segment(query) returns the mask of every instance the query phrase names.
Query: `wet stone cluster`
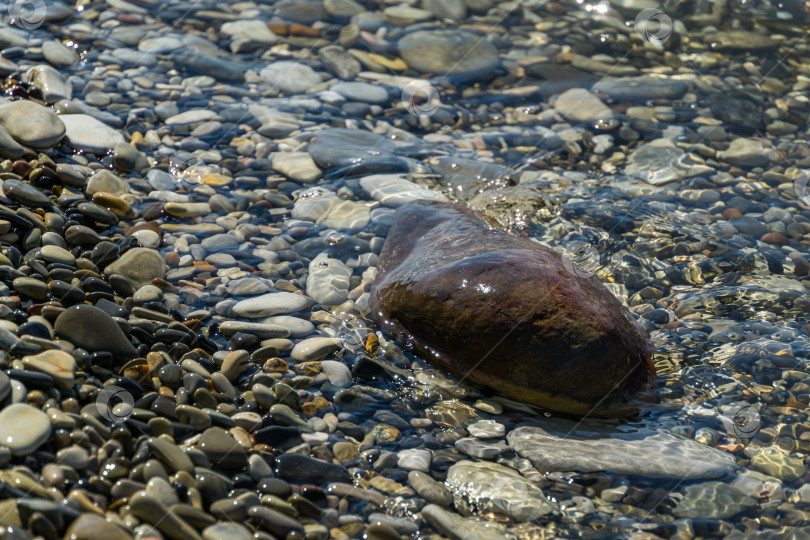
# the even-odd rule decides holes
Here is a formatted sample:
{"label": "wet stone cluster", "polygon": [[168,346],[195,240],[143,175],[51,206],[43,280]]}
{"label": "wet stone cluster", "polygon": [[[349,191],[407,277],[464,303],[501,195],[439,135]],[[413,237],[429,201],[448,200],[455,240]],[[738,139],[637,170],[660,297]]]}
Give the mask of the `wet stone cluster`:
{"label": "wet stone cluster", "polygon": [[[810,518],[810,345],[808,341],[810,206],[807,13],[801,2],[689,2],[665,8],[650,2],[430,0],[408,3],[345,0],[254,2],[126,0],[33,1],[0,7],[0,537],[11,539],[348,539],[444,538],[463,539],[774,537],[807,535]],[[563,254],[567,272],[601,281],[651,337],[658,387],[654,400],[629,419],[605,421],[566,417],[474,389],[391,340],[370,317],[370,293],[396,208],[419,199],[460,203]]]}

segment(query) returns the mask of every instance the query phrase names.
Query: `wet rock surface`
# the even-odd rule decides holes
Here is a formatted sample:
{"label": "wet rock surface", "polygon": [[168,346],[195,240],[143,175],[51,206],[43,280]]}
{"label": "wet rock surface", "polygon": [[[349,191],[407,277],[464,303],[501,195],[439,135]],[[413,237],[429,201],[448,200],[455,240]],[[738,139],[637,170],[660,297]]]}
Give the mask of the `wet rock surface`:
{"label": "wet rock surface", "polygon": [[550,471],[584,470],[591,471],[608,470],[623,474],[653,477],[667,477],[687,479],[714,478],[721,477],[736,469],[734,460],[724,452],[708,448],[695,442],[673,435],[631,426],[578,423],[561,419],[550,419],[540,427],[521,427],[506,435],[510,446],[521,455],[533,461],[540,470]]}
{"label": "wet rock surface", "polygon": [[615,299],[599,282],[542,245],[494,228],[474,211],[445,203],[418,201],[399,208],[379,259],[377,277],[371,292],[370,308],[377,322],[396,339],[474,383],[484,385],[508,397],[554,410],[576,414],[600,412],[611,414],[611,402],[624,393],[642,390],[652,374],[647,339]]}

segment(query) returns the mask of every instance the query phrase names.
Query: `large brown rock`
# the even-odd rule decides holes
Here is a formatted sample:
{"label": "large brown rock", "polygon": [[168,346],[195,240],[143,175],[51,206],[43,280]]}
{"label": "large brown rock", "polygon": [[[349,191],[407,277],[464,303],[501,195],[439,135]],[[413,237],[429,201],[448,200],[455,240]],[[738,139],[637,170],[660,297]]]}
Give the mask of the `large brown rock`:
{"label": "large brown rock", "polygon": [[427,359],[463,376],[464,380],[490,388],[505,397],[570,414],[622,415],[634,412],[628,395],[648,388],[654,375],[649,339],[626,312],[621,304],[597,279],[579,270],[552,250],[528,238],[511,235],[486,222],[478,213],[465,207],[434,201],[415,201],[399,208],[379,258],[377,278],[372,286],[370,304],[373,317],[383,330]]}

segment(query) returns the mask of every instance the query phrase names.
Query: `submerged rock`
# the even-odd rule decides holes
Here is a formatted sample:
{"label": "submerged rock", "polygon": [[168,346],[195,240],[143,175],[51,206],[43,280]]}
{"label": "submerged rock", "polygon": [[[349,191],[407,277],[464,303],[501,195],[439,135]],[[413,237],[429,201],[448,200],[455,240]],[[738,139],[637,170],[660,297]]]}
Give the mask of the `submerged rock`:
{"label": "submerged rock", "polygon": [[668,477],[686,480],[718,478],[740,469],[732,455],[671,433],[633,425],[614,425],[603,422],[585,421],[576,422],[560,418],[543,419],[542,427],[525,426],[511,431],[507,436],[508,444],[520,455],[531,460],[541,472],[566,471],[595,472],[599,471],[656,478]]}
{"label": "submerged rock", "polygon": [[540,489],[531,482],[525,479],[516,471],[496,463],[464,461],[459,461],[449,468],[446,481],[456,496],[472,505],[477,506],[480,511],[496,513],[509,516],[519,521],[532,521],[554,511],[556,506],[548,500]]}
{"label": "submerged rock", "polygon": [[376,322],[399,342],[412,346],[426,358],[462,375],[464,380],[490,388],[507,397],[554,410],[574,414],[622,415],[631,412],[623,395],[645,388],[653,372],[648,337],[638,328],[619,302],[596,278],[586,274],[552,250],[528,238],[515,236],[493,227],[471,209],[435,201],[417,201],[400,207],[379,258],[377,278],[372,286],[370,304]]}

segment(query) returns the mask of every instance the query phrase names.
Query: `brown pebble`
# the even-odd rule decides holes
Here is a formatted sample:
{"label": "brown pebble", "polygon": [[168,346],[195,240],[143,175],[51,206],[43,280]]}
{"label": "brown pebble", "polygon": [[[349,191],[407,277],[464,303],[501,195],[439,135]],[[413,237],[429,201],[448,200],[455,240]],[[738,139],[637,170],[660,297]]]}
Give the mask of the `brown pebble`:
{"label": "brown pebble", "polygon": [[[128,227],[123,230],[124,235],[128,236],[132,236],[133,233],[143,230],[149,230],[157,234],[162,237],[162,234],[159,227],[158,223],[155,221],[149,221],[147,222],[142,222],[132,226]],[[174,254],[179,256],[176,252],[170,252]]]}
{"label": "brown pebble", "polygon": [[810,271],[810,264],[805,257],[797,253],[794,253],[790,256],[794,264],[794,275],[801,276],[807,276]]}
{"label": "brown pebble", "polygon": [[741,216],[742,212],[735,208],[726,208],[722,213],[722,215],[724,219],[728,220],[734,217]]}
{"label": "brown pebble", "polygon": [[306,402],[301,405],[301,412],[307,417],[311,417],[315,416],[318,412],[318,406],[311,402]]}
{"label": "brown pebble", "polygon": [[267,360],[264,364],[263,368],[267,371],[286,371],[290,368],[283,359],[276,357]]}
{"label": "brown pebble", "polygon": [[761,238],[762,241],[773,244],[781,245],[785,245],[789,243],[789,240],[782,234],[776,231],[772,231],[763,235]]}
{"label": "brown pebble", "polygon": [[27,400],[29,404],[39,409],[43,403],[44,404],[47,399],[47,397],[42,391],[38,390],[31,390],[27,395]]}
{"label": "brown pebble", "polygon": [[164,257],[166,262],[169,266],[178,266],[180,259],[180,255],[176,252],[167,252]]}
{"label": "brown pebble", "polygon": [[15,173],[23,177],[24,177],[33,169],[28,162],[22,160],[18,160],[12,164],[12,168]]}

